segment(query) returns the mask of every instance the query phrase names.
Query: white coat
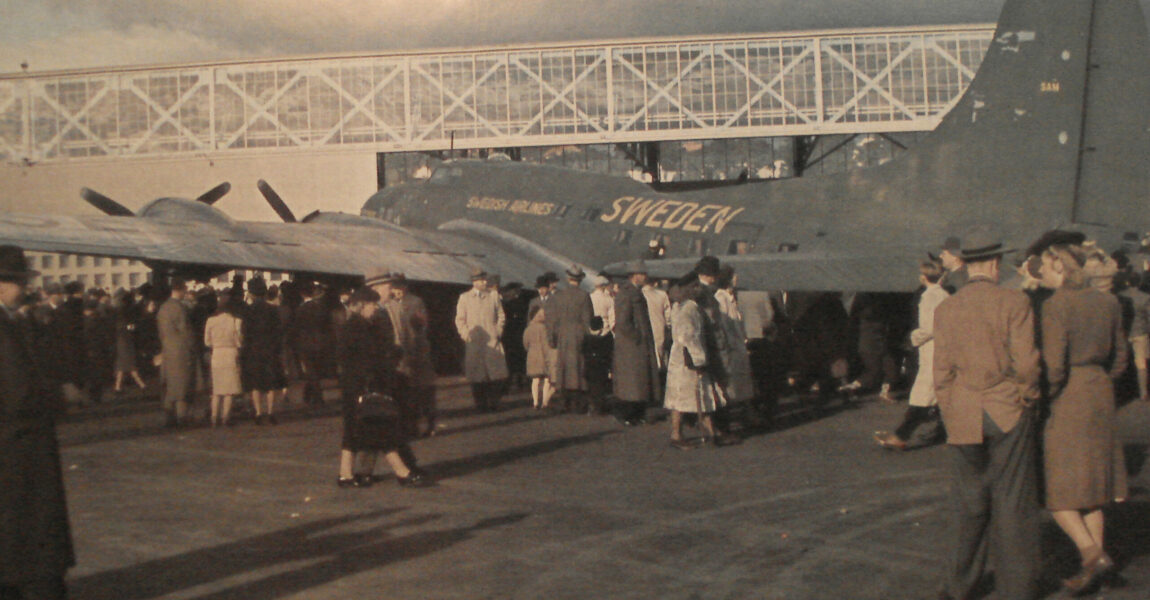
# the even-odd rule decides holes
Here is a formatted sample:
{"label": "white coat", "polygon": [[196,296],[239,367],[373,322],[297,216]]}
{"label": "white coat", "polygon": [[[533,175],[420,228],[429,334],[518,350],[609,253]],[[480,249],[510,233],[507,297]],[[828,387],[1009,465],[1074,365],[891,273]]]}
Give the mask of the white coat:
{"label": "white coat", "polygon": [[464,373],[469,382],[477,383],[507,379],[508,371],[504,350],[500,341],[505,323],[505,316],[499,294],[493,291],[479,292],[473,289],[462,294],[458,299],[455,322],[456,328],[465,345]]}
{"label": "white coat", "polygon": [[934,316],[936,308],[949,297],[949,293],[939,284],[929,284],[923,294],[919,302],[918,315],[918,327],[910,333],[912,344],[918,348],[919,369],[910,393],[908,404],[912,406],[928,407],[937,405],[934,388],[933,366],[934,362]]}
{"label": "white coat", "polygon": [[701,367],[707,364],[710,358],[719,359],[707,356],[704,338],[704,316],[696,303],[691,299],[672,306],[671,317],[672,344],[669,358],[664,407],[671,410],[693,413],[698,412],[710,413],[726,403],[723,393],[705,370],[692,369],[687,366],[685,355],[689,354],[694,367]]}

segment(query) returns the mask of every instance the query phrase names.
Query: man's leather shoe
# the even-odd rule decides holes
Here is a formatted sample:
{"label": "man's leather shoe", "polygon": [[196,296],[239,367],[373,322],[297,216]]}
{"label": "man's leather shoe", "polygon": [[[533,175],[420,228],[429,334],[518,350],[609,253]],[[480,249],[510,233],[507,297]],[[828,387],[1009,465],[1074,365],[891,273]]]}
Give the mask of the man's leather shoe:
{"label": "man's leather shoe", "polygon": [[354,477],[349,478],[337,477],[337,487],[342,488],[348,488],[356,486],[356,481]]}
{"label": "man's leather shoe", "polygon": [[907,449],[907,443],[893,433],[882,431],[874,433],[874,438],[883,448],[901,451]]}
{"label": "man's leather shoe", "polygon": [[360,474],[353,477],[353,486],[363,488],[371,486],[373,483],[373,479],[371,475],[367,474]]}

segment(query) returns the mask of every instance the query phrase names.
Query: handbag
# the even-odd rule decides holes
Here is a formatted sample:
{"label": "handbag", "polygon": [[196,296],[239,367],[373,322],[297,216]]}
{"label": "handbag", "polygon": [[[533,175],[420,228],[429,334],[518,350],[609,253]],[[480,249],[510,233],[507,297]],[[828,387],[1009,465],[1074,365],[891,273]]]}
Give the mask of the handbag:
{"label": "handbag", "polygon": [[356,412],[356,418],[372,420],[393,419],[399,416],[398,404],[393,396],[378,392],[368,392],[357,397]]}

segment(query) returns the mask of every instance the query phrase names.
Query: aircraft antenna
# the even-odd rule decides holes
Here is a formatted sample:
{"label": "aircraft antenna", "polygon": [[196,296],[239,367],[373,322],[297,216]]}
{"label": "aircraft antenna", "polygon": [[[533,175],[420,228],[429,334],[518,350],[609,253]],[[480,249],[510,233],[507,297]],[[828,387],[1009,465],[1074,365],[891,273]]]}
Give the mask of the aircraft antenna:
{"label": "aircraft antenna", "polygon": [[1082,96],[1078,150],[1070,219],[1071,224],[1078,222],[1079,214],[1081,186],[1083,171],[1083,166],[1086,149],[1086,137],[1091,73],[1093,69],[1093,42],[1095,31],[1095,21],[1097,9],[1097,0],[1091,0],[1085,52],[1085,67]]}

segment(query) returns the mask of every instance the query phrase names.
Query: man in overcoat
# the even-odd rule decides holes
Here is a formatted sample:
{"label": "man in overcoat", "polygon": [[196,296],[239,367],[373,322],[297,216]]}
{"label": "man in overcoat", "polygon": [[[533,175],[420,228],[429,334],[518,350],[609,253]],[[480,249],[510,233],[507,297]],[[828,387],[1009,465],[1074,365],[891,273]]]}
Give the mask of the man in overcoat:
{"label": "man in overcoat", "polygon": [[289,330],[293,349],[300,362],[305,382],[303,396],[305,404],[313,407],[323,405],[321,380],[330,373],[331,356],[335,354],[336,342],[335,324],[332,311],[324,299],[326,288],[319,283],[309,282],[303,289],[306,300],[296,310]]}
{"label": "man in overcoat", "polygon": [[402,377],[405,398],[403,404],[406,411],[406,425],[414,438],[433,434],[435,428],[436,408],[435,386],[436,376],[431,356],[428,336],[429,314],[422,299],[408,292],[408,283],[403,273],[380,269],[377,273],[369,274],[365,279],[365,285],[381,295],[381,310],[376,313],[376,318],[389,318],[391,334],[398,353],[395,371]]}
{"label": "man in overcoat", "polygon": [[614,300],[614,311],[615,315],[613,367],[614,379],[614,395],[616,399],[616,418],[625,425],[630,426],[644,422],[647,405],[662,396],[660,388],[659,367],[648,304],[642,290],[647,278],[646,268],[642,261],[627,263],[624,281],[620,285]]}
{"label": "man in overcoat", "polygon": [[46,368],[50,357],[38,353],[32,337],[35,323],[17,312],[28,279],[38,274],[27,268],[23,251],[15,246],[0,246],[0,597],[28,600],[64,600],[67,596],[64,581],[66,570],[75,564],[54,422],[64,411],[59,385],[50,381]]}
{"label": "man in overcoat", "polygon": [[1035,345],[1033,316],[1029,300],[1021,291],[1004,289],[997,285],[1003,253],[1009,252],[989,228],[975,228],[962,239],[961,256],[969,273],[969,282],[936,308],[934,373],[936,394],[946,432],[951,464],[951,488],[952,510],[956,525],[941,598],[967,599],[982,577],[988,554],[995,557],[995,585],[998,597],[1025,600],[1036,597],[1040,546],[1036,478],[1036,429],[1033,405],[1039,396],[1039,354]]}
{"label": "man in overcoat", "polygon": [[471,275],[473,287],[458,298],[455,322],[456,328],[465,345],[464,366],[465,375],[470,383],[477,408],[484,412],[498,411],[498,404],[508,372],[504,351],[500,340],[506,321],[498,291],[489,289],[487,272],[476,270]]}
{"label": "man in overcoat", "polygon": [[156,321],[161,348],[161,369],[164,388],[162,403],[166,416],[165,427],[173,427],[186,423],[190,397],[195,393],[196,377],[196,336],[190,320],[189,312],[183,301],[187,293],[186,283],[179,279],[172,279],[170,297],[161,305],[156,314]]}
{"label": "man in overcoat", "polygon": [[586,275],[580,266],[573,266],[566,271],[568,287],[557,290],[547,301],[545,311],[545,323],[550,343],[557,350],[554,387],[562,397],[562,405],[565,410],[585,411],[587,400],[585,393],[587,389],[583,351],[585,339],[590,333],[593,314],[593,306],[589,293],[580,288],[580,283]]}

